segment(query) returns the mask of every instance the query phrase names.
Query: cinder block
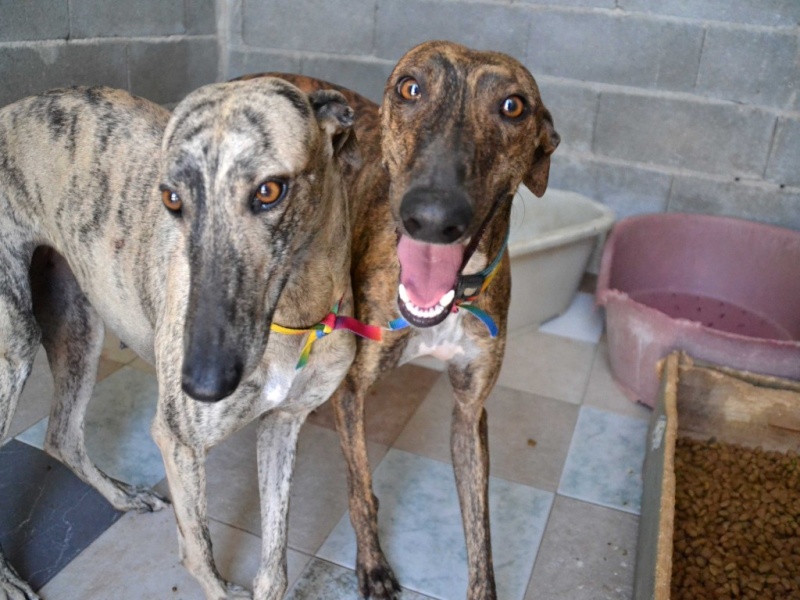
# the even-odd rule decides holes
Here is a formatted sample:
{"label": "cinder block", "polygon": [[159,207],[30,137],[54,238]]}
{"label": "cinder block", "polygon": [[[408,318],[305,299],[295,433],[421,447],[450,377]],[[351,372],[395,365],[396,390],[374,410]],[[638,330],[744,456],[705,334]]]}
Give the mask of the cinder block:
{"label": "cinder block", "polygon": [[798,38],[796,34],[759,31],[709,28],[704,45],[697,81],[696,92],[721,99],[766,106],[785,107],[794,97],[800,77],[800,67],[798,61]]}
{"label": "cinder block", "polygon": [[677,91],[690,91],[694,86],[701,53],[703,34],[702,27],[686,22],[672,22],[631,16],[596,13],[579,13],[542,10],[532,13],[528,47],[527,63],[538,73],[581,80]]}
{"label": "cinder block", "polygon": [[561,147],[588,153],[591,149],[592,137],[599,99],[599,93],[584,86],[557,83],[548,80],[538,82],[543,101],[552,114],[556,130],[561,136]]}
{"label": "cinder block", "polygon": [[161,104],[178,102],[189,92],[203,85],[214,82],[217,76],[217,45],[214,39],[185,39],[178,41],[146,42],[131,43],[129,49],[129,65],[131,92]]}
{"label": "cinder block", "polygon": [[184,0],[141,0],[122,2],[114,2],[107,0],[71,0],[70,20],[71,38],[145,36],[155,36],[185,33],[184,20]]}
{"label": "cinder block", "polygon": [[216,13],[215,0],[190,0],[185,2],[185,13],[184,22],[185,32],[192,35],[201,34],[212,34],[216,33],[217,22]]}
{"label": "cinder block", "polygon": [[734,176],[761,177],[765,168],[776,117],[759,109],[731,104],[613,93],[602,93],[593,142],[593,151],[598,154],[632,161],[680,167],[708,173]]}
{"label": "cinder block", "polygon": [[377,57],[397,60],[409,49],[425,40],[442,39],[454,41],[476,49],[501,51],[515,57],[521,61],[525,58],[526,38],[530,11],[512,5],[484,4],[480,3],[421,0],[378,0],[377,21],[375,39]]}
{"label": "cinder block", "polygon": [[369,63],[330,58],[307,58],[302,60],[301,72],[305,75],[322,79],[349,88],[378,103],[382,101],[385,84],[393,68],[394,63]]}
{"label": "cinder block", "polygon": [[0,107],[27,96],[39,93],[52,88],[79,85],[105,85],[118,88],[127,88],[127,77],[125,44],[111,42],[92,44],[73,44],[63,43],[40,45],[29,47],[0,47],[0,61],[3,83],[0,87]]}
{"label": "cinder block", "polygon": [[243,38],[246,43],[257,47],[337,53],[362,54],[372,54],[375,0],[329,0],[323,3],[316,0],[272,0],[268,2],[257,0],[243,0],[242,12],[243,18]]}
{"label": "cinder block", "polygon": [[26,0],[22,2],[18,0],[0,0],[0,41],[15,41],[65,39],[69,36],[69,10],[67,0]]}
{"label": "cinder block", "polygon": [[755,25],[782,26],[795,26],[800,20],[800,4],[795,0],[703,0],[699,2],[688,2],[684,0],[616,0],[620,8],[627,11],[637,11],[695,19],[721,21]]}
{"label": "cinder block", "polygon": [[229,53],[228,71],[225,75],[226,81],[243,75],[268,72],[300,73],[300,60],[297,56],[279,52],[259,51],[234,50]]}
{"label": "cinder block", "polygon": [[617,165],[568,155],[559,155],[558,149],[551,159],[550,187],[565,189],[581,193],[610,207],[618,220],[635,214],[656,213],[666,210],[672,178],[669,174],[638,167]]}
{"label": "cinder block", "polygon": [[709,214],[737,217],[800,230],[800,188],[781,189],[776,185],[738,181],[720,181],[688,176],[676,176],[670,197],[668,208],[669,212],[683,212]]}
{"label": "cinder block", "polygon": [[778,184],[793,186],[800,186],[800,119],[781,118],[778,123],[766,175],[769,180]]}

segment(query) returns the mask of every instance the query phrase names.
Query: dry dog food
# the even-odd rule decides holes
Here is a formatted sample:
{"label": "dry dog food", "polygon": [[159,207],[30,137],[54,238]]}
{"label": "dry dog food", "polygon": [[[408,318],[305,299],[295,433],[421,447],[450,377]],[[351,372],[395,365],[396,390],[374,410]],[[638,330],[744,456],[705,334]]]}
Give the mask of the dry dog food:
{"label": "dry dog food", "polygon": [[684,437],[677,440],[675,456],[676,496],[673,547],[672,600],[723,599],[749,598],[760,600],[776,599],[787,600],[800,598],[800,469],[797,452],[779,453],[710,441],[704,442]]}

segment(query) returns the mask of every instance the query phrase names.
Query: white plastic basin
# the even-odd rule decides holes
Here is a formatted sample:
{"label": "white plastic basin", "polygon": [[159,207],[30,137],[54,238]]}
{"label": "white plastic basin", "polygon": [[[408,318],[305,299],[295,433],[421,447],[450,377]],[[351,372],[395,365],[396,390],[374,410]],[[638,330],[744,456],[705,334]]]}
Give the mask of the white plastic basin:
{"label": "white plastic basin", "polygon": [[512,274],[512,290],[508,321],[509,331],[539,324],[563,313],[569,306],[578,288],[583,274],[596,247],[601,244],[614,221],[614,215],[609,208],[578,193],[554,189],[548,190],[542,198],[538,198],[524,186],[520,187],[514,200],[509,245]]}

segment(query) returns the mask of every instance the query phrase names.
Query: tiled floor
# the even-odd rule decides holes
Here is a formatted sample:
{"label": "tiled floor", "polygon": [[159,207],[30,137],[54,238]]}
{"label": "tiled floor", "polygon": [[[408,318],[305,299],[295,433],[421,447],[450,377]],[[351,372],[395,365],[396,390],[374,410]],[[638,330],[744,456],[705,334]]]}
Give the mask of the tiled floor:
{"label": "tiled floor", "polygon": [[[494,556],[499,596],[504,600],[575,600],[630,599],[641,488],[640,472],[649,410],[626,400],[611,381],[601,319],[587,294],[579,294],[568,314],[537,329],[519,331],[511,337],[499,383],[488,401],[491,470],[490,495]],[[27,572],[45,600],[167,599],[202,599],[200,588],[179,564],[174,518],[170,510],[148,515],[115,513],[72,475],[40,451],[52,387],[45,359],[39,356],[11,431],[15,439],[1,447],[0,541],[20,570]],[[368,406],[369,453],[381,507],[382,544],[405,590],[405,600],[462,599],[466,584],[465,550],[449,450],[450,389],[447,377],[429,360],[398,369],[373,395]],[[292,600],[331,600],[356,598],[354,537],[348,520],[344,466],[328,405],[315,412],[302,431],[291,505],[288,565]],[[109,339],[86,427],[89,451],[99,465],[114,477],[134,484],[153,485],[167,494],[160,456],[148,433],[157,395],[152,369]],[[254,428],[248,427],[210,452],[208,464],[209,512],[216,559],[224,576],[249,587],[259,560],[259,529]]]}

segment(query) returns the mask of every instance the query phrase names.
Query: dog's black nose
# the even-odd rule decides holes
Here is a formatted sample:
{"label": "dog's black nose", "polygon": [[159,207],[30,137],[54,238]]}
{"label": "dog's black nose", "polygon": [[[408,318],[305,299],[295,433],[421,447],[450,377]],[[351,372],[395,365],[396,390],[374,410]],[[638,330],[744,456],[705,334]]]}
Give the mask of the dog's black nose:
{"label": "dog's black nose", "polygon": [[416,240],[430,243],[447,244],[455,242],[465,233],[472,219],[473,211],[468,198],[463,191],[447,191],[423,189],[412,189],[403,196],[400,208],[400,217],[408,234]]}
{"label": "dog's black nose", "polygon": [[204,356],[193,357],[187,356],[184,361],[182,373],[182,391],[196,400],[206,402],[216,402],[229,396],[235,391],[241,381],[243,370],[243,364],[238,359],[224,356],[207,354]]}

